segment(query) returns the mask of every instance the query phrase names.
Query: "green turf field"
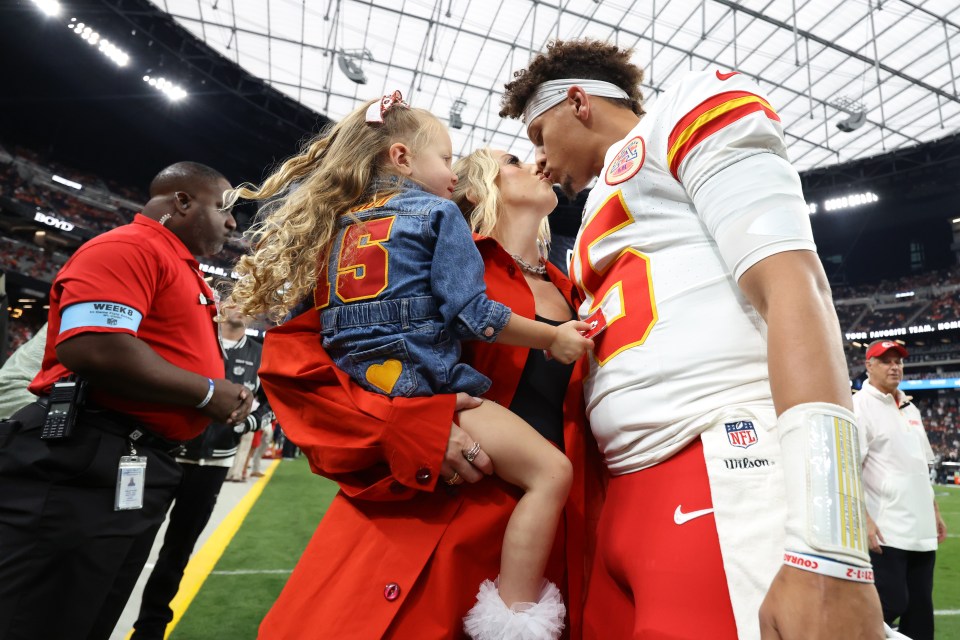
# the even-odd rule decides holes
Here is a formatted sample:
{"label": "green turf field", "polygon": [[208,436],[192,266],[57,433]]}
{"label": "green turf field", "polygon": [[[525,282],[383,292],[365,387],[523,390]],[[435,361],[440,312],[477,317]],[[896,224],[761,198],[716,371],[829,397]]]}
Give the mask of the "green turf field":
{"label": "green turf field", "polygon": [[[312,474],[302,457],[294,462],[282,462],[247,518],[171,636],[171,640],[254,639],[260,621],[275,600],[336,490],[334,483]],[[942,613],[936,617],[937,640],[960,640],[960,487],[936,486],[937,500],[951,536],[941,545],[937,559],[934,595],[935,608]]]}
{"label": "green turf field", "polygon": [[948,527],[948,538],[939,546],[934,583],[934,608],[942,613],[935,618],[937,640],[960,640],[960,487],[935,486],[935,492],[941,513]]}
{"label": "green turf field", "polygon": [[299,458],[291,462],[281,462],[273,476],[237,533],[170,637],[174,640],[254,639],[260,622],[278,595],[336,491],[336,484],[311,473],[305,459]]}

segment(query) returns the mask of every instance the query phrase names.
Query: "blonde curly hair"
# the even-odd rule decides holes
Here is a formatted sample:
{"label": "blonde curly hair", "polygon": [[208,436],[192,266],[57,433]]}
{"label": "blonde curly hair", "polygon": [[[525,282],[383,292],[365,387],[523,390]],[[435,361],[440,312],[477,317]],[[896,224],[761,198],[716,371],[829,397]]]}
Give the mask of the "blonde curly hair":
{"label": "blonde curly hair", "polygon": [[337,219],[359,203],[378,175],[389,174],[388,153],[392,144],[399,142],[409,145],[413,154],[444,130],[441,122],[427,110],[396,106],[385,112],[382,124],[367,124],[365,111],[377,100],[366,102],[338,123],[310,140],[298,155],[290,158],[258,187],[247,183],[226,193],[226,206],[231,206],[239,199],[266,201],[259,211],[258,220],[246,233],[254,249],[253,254],[241,258],[235,269],[239,277],[230,294],[230,301],[246,315],[266,314],[272,321],[280,321],[315,288],[322,265],[326,264],[335,235]]}
{"label": "blonde curly hair", "polygon": [[[466,218],[472,230],[478,234],[498,239],[498,226],[503,210],[503,205],[499,187],[500,164],[489,148],[481,148],[458,160],[452,167],[459,180],[451,197]],[[541,254],[546,259],[550,241],[550,231],[548,219],[544,218],[538,231],[538,242]]]}

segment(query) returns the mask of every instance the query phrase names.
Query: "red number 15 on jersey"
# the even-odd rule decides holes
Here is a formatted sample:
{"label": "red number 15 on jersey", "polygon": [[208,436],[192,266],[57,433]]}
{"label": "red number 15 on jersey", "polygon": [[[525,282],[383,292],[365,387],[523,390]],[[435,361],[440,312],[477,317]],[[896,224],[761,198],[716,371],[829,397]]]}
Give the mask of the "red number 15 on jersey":
{"label": "red number 15 on jersey", "polygon": [[[385,245],[389,240],[396,215],[353,224],[345,229],[337,264],[336,295],[342,302],[352,302],[375,298],[387,288],[389,281],[389,252]],[[322,309],[329,305],[331,291],[325,268],[319,269],[317,287],[314,293],[315,305],[317,309]]]}
{"label": "red number 15 on jersey", "polygon": [[609,235],[635,222],[624,204],[621,191],[616,191],[587,222],[581,233],[576,250],[580,266],[576,284],[582,298],[591,300],[590,313],[603,306],[608,329],[595,338],[594,355],[601,367],[619,353],[644,342],[658,319],[654,297],[649,258],[632,247],[623,248],[619,254],[598,270],[590,259],[590,249]]}

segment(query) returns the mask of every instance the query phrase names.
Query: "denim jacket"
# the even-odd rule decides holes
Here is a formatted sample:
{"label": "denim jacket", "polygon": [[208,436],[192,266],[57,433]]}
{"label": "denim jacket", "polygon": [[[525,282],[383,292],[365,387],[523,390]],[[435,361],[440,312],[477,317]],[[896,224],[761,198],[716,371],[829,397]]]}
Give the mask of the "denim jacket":
{"label": "denim jacket", "polygon": [[396,178],[376,183],[368,201],[340,217],[336,237],[315,298],[321,314],[323,346],[337,365],[366,389],[392,396],[421,396],[462,391],[478,396],[489,388],[491,380],[460,361],[460,339],[495,341],[510,317],[511,309],[486,297],[483,262],[464,217],[452,201],[432,195],[413,182]]}

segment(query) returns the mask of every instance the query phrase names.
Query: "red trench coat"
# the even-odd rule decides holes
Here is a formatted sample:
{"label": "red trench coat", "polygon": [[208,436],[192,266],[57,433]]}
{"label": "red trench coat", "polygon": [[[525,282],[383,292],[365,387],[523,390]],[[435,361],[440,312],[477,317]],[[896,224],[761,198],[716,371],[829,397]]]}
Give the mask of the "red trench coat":
{"label": "red trench coat", "polygon": [[[389,398],[362,390],[335,366],[319,345],[319,316],[313,309],[268,332],[264,345],[261,378],[283,430],[301,447],[314,472],[337,481],[341,487],[277,601],[260,626],[259,637],[264,640],[328,638],[342,640],[386,637],[423,640],[463,637],[462,619],[473,603],[481,580],[498,576],[503,530],[521,492],[493,476],[474,484],[451,488],[438,481],[453,415],[454,396],[446,395],[423,398]],[[576,366],[565,399],[564,442],[576,475],[546,575],[563,588],[569,612],[567,637],[579,640],[590,534],[599,513],[603,471],[596,445],[585,426],[582,387],[583,361]],[[464,344],[464,359],[494,381],[485,397],[509,407],[529,352],[524,348],[473,342]],[[534,300],[525,279],[508,254],[492,238],[476,238],[485,261],[488,296],[506,304],[523,317],[535,317]],[[548,264],[548,275],[569,301],[572,287],[560,271]]]}

